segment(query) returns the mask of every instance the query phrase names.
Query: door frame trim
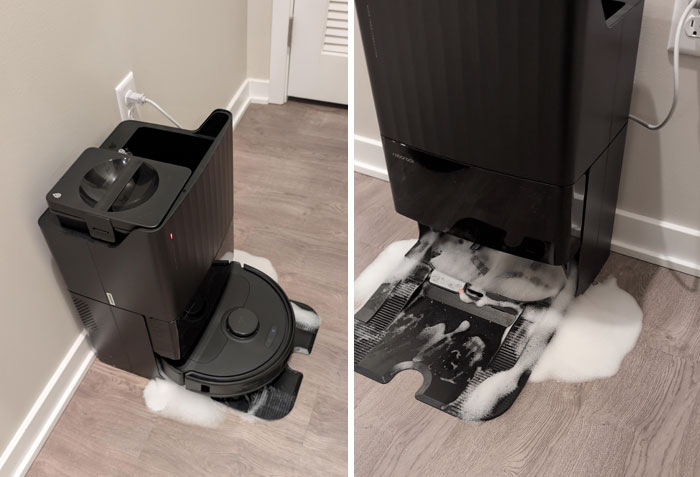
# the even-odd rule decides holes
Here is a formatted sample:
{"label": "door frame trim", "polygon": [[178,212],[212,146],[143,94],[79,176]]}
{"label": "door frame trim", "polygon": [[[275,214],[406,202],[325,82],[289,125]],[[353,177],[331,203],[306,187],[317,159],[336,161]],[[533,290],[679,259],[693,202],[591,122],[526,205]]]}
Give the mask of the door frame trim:
{"label": "door frame trim", "polygon": [[290,33],[289,29],[293,16],[294,0],[273,0],[270,52],[270,62],[269,103],[278,104],[283,104],[287,102],[288,80],[290,49],[289,39]]}

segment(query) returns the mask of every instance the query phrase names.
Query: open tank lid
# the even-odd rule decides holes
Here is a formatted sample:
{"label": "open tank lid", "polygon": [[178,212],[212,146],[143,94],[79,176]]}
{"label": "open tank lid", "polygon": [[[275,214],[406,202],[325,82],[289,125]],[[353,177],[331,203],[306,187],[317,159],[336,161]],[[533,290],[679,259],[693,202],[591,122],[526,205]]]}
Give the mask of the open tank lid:
{"label": "open tank lid", "polygon": [[46,196],[49,209],[58,215],[85,223],[94,238],[111,242],[115,242],[114,229],[127,232],[136,228],[155,228],[159,226],[190,176],[190,168],[98,148],[90,148],[84,151]]}

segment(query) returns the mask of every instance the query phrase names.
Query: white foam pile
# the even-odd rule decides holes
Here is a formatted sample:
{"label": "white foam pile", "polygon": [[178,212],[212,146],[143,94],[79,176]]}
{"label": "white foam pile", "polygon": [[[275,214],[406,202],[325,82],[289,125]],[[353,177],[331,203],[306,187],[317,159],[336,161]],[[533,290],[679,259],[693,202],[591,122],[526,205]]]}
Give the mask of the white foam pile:
{"label": "white foam pile", "polygon": [[164,417],[187,424],[210,428],[217,428],[226,418],[228,407],[204,395],[193,392],[169,380],[163,379],[154,379],[149,382],[143,393],[146,405],[150,410]]}
{"label": "white foam pile", "polygon": [[[611,278],[602,283],[591,286],[586,292],[573,300],[562,315],[561,304],[567,302],[570,291],[564,292],[553,306],[528,317],[535,324],[528,343],[517,364],[509,370],[491,376],[478,386],[461,405],[461,417],[466,420],[480,420],[487,416],[500,399],[515,390],[521,375],[528,370],[533,370],[529,381],[540,382],[549,379],[573,383],[612,377],[618,372],[624,358],[634,347],[642,328],[642,311],[632,296],[618,287],[616,280]],[[548,339],[553,334],[553,339],[548,343]]]}
{"label": "white foam pile", "polygon": [[236,249],[232,252],[226,252],[219,260],[234,261],[241,263],[243,265],[248,265],[259,270],[267,275],[276,282],[278,281],[278,274],[269,259],[253,255],[247,252]]}
{"label": "white foam pile", "polygon": [[[483,247],[476,251],[470,250],[470,243],[447,237],[433,247],[442,253],[431,260],[431,264],[439,271],[471,285],[472,289],[495,293],[519,301],[534,301],[554,297],[549,308],[526,307],[524,317],[534,324],[529,330],[528,342],[516,365],[509,370],[492,375],[468,393],[464,393],[458,400],[462,418],[466,420],[481,420],[487,416],[500,399],[515,390],[523,373],[532,370],[531,381],[554,380],[568,382],[579,382],[611,377],[617,373],[625,356],[634,348],[642,327],[642,311],[631,295],[619,288],[614,278],[590,287],[584,294],[574,299],[575,283],[573,270],[568,281],[562,268],[541,264]],[[362,273],[356,282],[356,298],[360,284],[360,303],[364,303],[374,290],[391,275],[391,265],[401,263],[399,253],[410,246],[403,241],[390,245],[373,264]],[[480,305],[498,304],[486,297],[474,302]],[[463,292],[459,296],[465,301],[474,301]],[[368,277],[369,273],[382,274],[376,278]],[[425,330],[430,333],[441,331],[437,328]]]}
{"label": "white foam pile", "polygon": [[558,326],[554,337],[541,356],[529,380],[537,382],[549,379],[568,382],[580,382],[611,377],[618,372],[625,356],[633,349],[642,330],[642,310],[631,295],[619,288],[615,278],[610,278],[604,282],[593,286],[571,303]]}

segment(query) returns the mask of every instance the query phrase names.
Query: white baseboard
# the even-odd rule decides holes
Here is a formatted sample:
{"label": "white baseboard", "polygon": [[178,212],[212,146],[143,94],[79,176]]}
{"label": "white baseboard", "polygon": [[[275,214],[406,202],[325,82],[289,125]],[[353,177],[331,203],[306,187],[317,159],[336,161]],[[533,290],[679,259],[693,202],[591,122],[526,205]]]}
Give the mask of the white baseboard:
{"label": "white baseboard", "polygon": [[12,439],[0,457],[0,475],[20,476],[26,473],[61,414],[71,398],[94,359],[94,354],[83,331],[77,338],[42,391]]}
{"label": "white baseboard", "polygon": [[354,149],[355,153],[354,162],[354,171],[383,180],[388,180],[385,161],[381,141],[374,139],[361,136],[355,135],[354,140]]}
{"label": "white baseboard", "polygon": [[612,243],[613,251],[668,268],[692,275],[700,277],[700,231],[686,227],[633,213],[617,208]]}
{"label": "white baseboard", "polygon": [[269,102],[269,81],[256,79],[247,78],[243,82],[230,101],[227,108],[233,114],[233,128],[235,129],[246,110],[251,103],[266,104]]}
{"label": "white baseboard", "polygon": [[251,99],[251,103],[260,104],[269,104],[269,80],[252,79],[248,79],[250,95]]}
{"label": "white baseboard", "polygon": [[[690,228],[648,217],[617,208],[611,249],[616,252],[674,270],[700,277],[700,230]],[[355,151],[354,171],[384,180],[388,178],[381,142],[374,139],[355,135],[354,141]]]}

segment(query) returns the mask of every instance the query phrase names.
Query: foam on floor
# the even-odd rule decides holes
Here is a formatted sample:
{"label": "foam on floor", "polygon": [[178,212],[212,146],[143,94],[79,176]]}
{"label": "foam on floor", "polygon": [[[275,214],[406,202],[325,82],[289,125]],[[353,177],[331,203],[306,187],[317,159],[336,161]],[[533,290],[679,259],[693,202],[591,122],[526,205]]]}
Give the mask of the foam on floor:
{"label": "foam on floor", "polygon": [[515,390],[521,377],[526,373],[530,373],[530,381],[539,382],[549,379],[568,382],[580,382],[611,377],[617,373],[625,356],[634,348],[642,326],[642,311],[632,296],[618,287],[615,278],[611,278],[600,284],[592,286],[582,295],[573,300],[573,279],[557,297],[550,308],[526,311],[524,316],[535,324],[529,335],[529,340],[520,358],[514,367],[509,370],[494,374],[475,388],[461,406],[461,419],[479,421],[487,417],[499,400]]}
{"label": "foam on floor", "polygon": [[551,342],[544,351],[532,373],[530,380],[536,382],[543,381],[548,379],[567,382],[580,382],[611,377],[617,373],[625,356],[634,348],[642,328],[642,310],[631,295],[619,288],[615,278],[610,278],[604,282],[590,287],[587,291],[572,302],[562,319]]}
{"label": "foam on floor", "polygon": [[228,408],[206,396],[189,390],[169,380],[163,379],[154,379],[149,382],[143,393],[146,405],[151,411],[170,419],[191,425],[195,425],[207,428],[217,428],[226,418]]}
{"label": "foam on floor", "polygon": [[[530,322],[525,348],[513,368],[490,375],[482,370],[485,379],[477,386],[465,391],[455,403],[459,406],[459,417],[466,420],[478,421],[487,418],[501,399],[516,390],[521,379],[531,373],[530,381],[541,381],[549,379],[570,382],[579,382],[610,377],[617,373],[625,356],[634,348],[642,326],[642,312],[632,296],[618,287],[614,278],[589,288],[584,294],[574,299],[576,271],[572,268],[567,276],[563,268],[539,263],[483,247],[473,251],[469,242],[444,235],[432,249],[439,253],[429,261],[436,270],[470,285],[470,290],[495,293],[515,301],[536,302],[547,299],[551,301],[551,305],[528,305],[523,307],[523,317]],[[392,269],[402,268],[407,262],[401,257],[416,241],[393,242],[355,281],[356,309],[360,308],[380,285],[392,278]],[[480,305],[508,305],[483,296],[477,300],[460,291],[460,299]],[[428,334],[443,338],[444,330],[433,327],[424,330]]]}
{"label": "foam on floor", "polygon": [[399,275],[403,269],[407,268],[411,261],[404,257],[416,242],[414,238],[395,242],[386,247],[375,259],[358,277],[354,283],[354,299],[355,311],[359,310],[369,299],[375,291],[378,288],[384,283],[392,281],[393,276]]}
{"label": "foam on floor", "polygon": [[226,252],[219,260],[234,261],[241,263],[243,265],[248,265],[259,270],[267,275],[276,282],[278,281],[278,274],[269,259],[257,256],[241,250],[236,249],[232,252]]}
{"label": "foam on floor", "polygon": [[508,370],[493,374],[472,390],[460,406],[460,419],[474,421],[481,421],[488,417],[492,410],[502,398],[515,391],[522,376],[533,368],[544,351],[551,337],[562,318],[562,314],[572,299],[575,292],[575,281],[572,273],[564,288],[554,299],[551,306],[546,308],[528,308],[523,313],[523,317],[534,323],[530,330],[528,342],[516,364]]}

